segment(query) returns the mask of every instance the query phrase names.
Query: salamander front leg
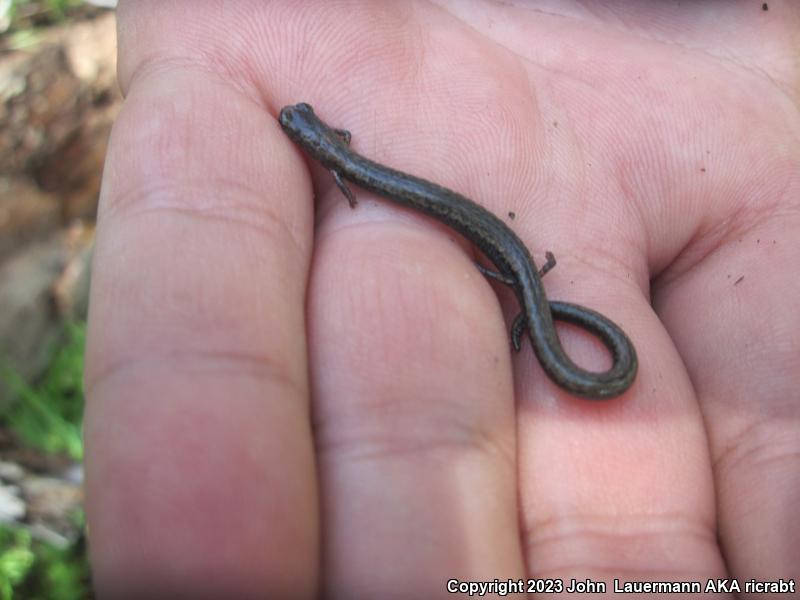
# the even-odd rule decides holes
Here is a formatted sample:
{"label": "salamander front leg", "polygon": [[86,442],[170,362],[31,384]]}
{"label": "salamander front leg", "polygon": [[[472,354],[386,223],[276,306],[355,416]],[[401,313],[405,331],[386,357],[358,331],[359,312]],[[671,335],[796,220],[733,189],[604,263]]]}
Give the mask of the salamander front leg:
{"label": "salamander front leg", "polygon": [[[330,171],[338,188],[340,189],[347,199],[351,208],[355,208],[357,204],[357,201],[352,191],[351,191],[338,171],[331,169]],[[351,140],[351,132],[344,129],[333,129],[333,132],[343,141],[345,145],[349,147]]]}
{"label": "salamander front leg", "polygon": [[331,169],[330,172],[337,186],[346,197],[351,208],[355,208],[357,204],[357,201],[353,193],[349,188],[343,179],[338,171]]}
{"label": "salamander front leg", "polygon": [[346,146],[350,147],[351,137],[351,133],[349,130],[341,129],[333,129],[334,133],[340,137]]}

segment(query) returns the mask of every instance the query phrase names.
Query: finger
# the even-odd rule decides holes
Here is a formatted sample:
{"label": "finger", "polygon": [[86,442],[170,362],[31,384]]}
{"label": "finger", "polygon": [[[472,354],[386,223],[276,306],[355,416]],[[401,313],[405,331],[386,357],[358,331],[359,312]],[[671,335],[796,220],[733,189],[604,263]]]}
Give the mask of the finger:
{"label": "finger", "polygon": [[[313,390],[323,504],[325,587],[333,597],[354,597],[368,590],[390,590],[399,586],[412,597],[437,597],[444,594],[447,579],[472,580],[516,579],[524,575],[517,534],[514,410],[507,334],[493,293],[464,253],[437,231],[414,219],[390,218],[394,223],[383,221],[380,207],[365,219],[378,219],[371,224],[348,225],[332,217],[320,230],[310,294],[310,354],[314,365]],[[365,194],[360,195],[359,211],[365,206]]]}
{"label": "finger", "polygon": [[[761,191],[756,212],[763,212],[746,225],[731,217],[729,231],[711,254],[686,273],[664,286],[658,306],[690,368],[707,424],[718,498],[720,539],[732,575],[741,581],[788,581],[800,575],[800,527],[794,514],[800,500],[800,407],[797,390],[800,385],[800,342],[797,335],[800,322],[793,300],[800,297],[800,281],[785,275],[796,269],[796,257],[800,255],[800,218],[790,216],[780,207],[788,201],[783,191],[800,187],[800,183],[774,177]],[[749,590],[753,593],[781,591],[791,598],[790,589]],[[690,314],[684,310],[689,302],[694,307]]]}
{"label": "finger", "polygon": [[[308,408],[304,326],[305,275],[310,257],[311,216],[309,203],[296,201],[304,182],[296,156],[265,109],[198,58],[197,41],[209,38],[186,34],[201,31],[202,10],[190,21],[180,18],[179,3],[140,3],[120,7],[120,71],[127,98],[112,135],[103,186],[94,265],[86,375],[87,504],[93,572],[99,594],[111,597],[247,597],[311,595],[317,583],[317,498]],[[204,23],[206,33],[226,24],[213,20]]]}
{"label": "finger", "polygon": [[[519,411],[519,449],[523,536],[531,577],[557,580],[566,590],[582,596],[594,592],[599,597],[614,589],[615,581],[703,581],[726,576],[714,533],[715,515],[708,452],[701,418],[680,358],[637,286],[624,275],[638,271],[634,264],[605,272],[595,262],[592,269],[567,256],[548,277],[548,294],[596,309],[621,325],[636,346],[640,366],[636,381],[626,394],[616,399],[593,402],[571,397],[544,379],[530,352],[524,349],[515,366],[523,393]],[[600,371],[611,366],[606,349],[580,329],[558,326],[559,334],[568,354],[582,367]]]}
{"label": "finger", "polygon": [[[445,596],[447,579],[482,581],[520,579],[524,574],[518,538],[513,390],[509,364],[509,338],[495,295],[452,234],[418,214],[392,206],[357,188],[359,206],[353,212],[322,170],[317,188],[330,190],[322,205],[309,296],[309,324],[315,423],[322,490],[324,587],[332,597],[356,597],[368,591],[401,589],[411,597]],[[463,180],[464,165],[441,160],[432,175],[428,155],[446,156],[437,131],[422,137],[413,152],[391,147],[375,160],[436,179],[447,186]],[[353,124],[323,108],[318,112],[331,126],[351,129],[356,149],[375,147],[375,140],[403,138],[382,120],[379,133],[363,125],[371,120],[369,114],[357,115]]]}

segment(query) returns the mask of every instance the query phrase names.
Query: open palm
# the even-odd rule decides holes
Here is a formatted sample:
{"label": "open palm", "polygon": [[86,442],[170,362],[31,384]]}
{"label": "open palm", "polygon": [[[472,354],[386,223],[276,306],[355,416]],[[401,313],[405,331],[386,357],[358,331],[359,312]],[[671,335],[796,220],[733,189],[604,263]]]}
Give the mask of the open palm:
{"label": "open palm", "polygon": [[[128,99],[112,134],[98,222],[86,374],[88,509],[93,566],[100,593],[143,597],[178,590],[200,596],[446,597],[448,582],[542,578],[569,588],[570,580],[705,581],[710,578],[776,579],[800,576],[800,463],[800,277],[800,138],[796,54],[791,45],[800,10],[789,2],[736,2],[718,6],[623,2],[263,2],[138,2],[119,6],[120,81]],[[283,104],[308,101],[329,124],[352,131],[354,149],[373,159],[457,190],[506,220],[539,260],[550,249],[559,265],[544,278],[549,297],[597,309],[621,325],[637,346],[639,378],[623,397],[602,403],[572,397],[545,378],[528,345],[512,357],[506,325],[517,310],[511,293],[479,274],[471,245],[434,221],[356,188],[359,206],[351,211],[330,177],[287,139],[274,119]],[[578,364],[599,371],[610,364],[602,345],[576,328],[558,326],[562,342]]]}

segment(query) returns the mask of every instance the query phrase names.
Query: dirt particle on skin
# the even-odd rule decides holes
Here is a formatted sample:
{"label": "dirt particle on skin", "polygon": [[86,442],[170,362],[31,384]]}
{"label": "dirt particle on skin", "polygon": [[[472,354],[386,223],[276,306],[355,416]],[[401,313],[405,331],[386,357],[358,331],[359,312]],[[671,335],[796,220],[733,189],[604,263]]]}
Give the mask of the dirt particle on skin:
{"label": "dirt particle on skin", "polygon": [[762,2],[762,11],[767,11],[769,10],[768,3],[764,2],[763,4]]}
{"label": "dirt particle on skin", "polygon": [[509,218],[513,221],[514,220],[516,216],[515,212],[511,211],[509,211],[508,214]]}
{"label": "dirt particle on skin", "polygon": [[733,285],[735,286],[739,284],[739,283],[743,281],[744,277],[745,276],[740,276],[734,283]]}
{"label": "dirt particle on skin", "polygon": [[558,121],[553,121],[553,125],[556,129],[558,126]]}
{"label": "dirt particle on skin", "polygon": [[705,167],[701,167],[700,170],[703,174],[704,173],[706,172],[706,168]]}

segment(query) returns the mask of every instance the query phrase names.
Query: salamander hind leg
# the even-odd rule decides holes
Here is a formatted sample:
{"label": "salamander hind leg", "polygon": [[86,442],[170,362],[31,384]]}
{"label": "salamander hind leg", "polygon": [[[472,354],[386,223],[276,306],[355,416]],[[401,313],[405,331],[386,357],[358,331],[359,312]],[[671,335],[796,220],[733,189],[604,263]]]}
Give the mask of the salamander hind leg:
{"label": "salamander hind leg", "polygon": [[553,268],[556,266],[556,259],[551,251],[546,251],[545,255],[546,261],[539,270],[539,276],[542,277]]}
{"label": "salamander hind leg", "polygon": [[[485,276],[496,280],[513,287],[517,284],[516,280],[512,277],[489,269],[476,262],[475,264],[479,271]],[[539,276],[542,277],[556,266],[556,260],[552,252],[548,251],[545,253],[546,261],[538,271]]]}
{"label": "salamander hind leg", "polygon": [[494,279],[503,283],[510,286],[515,286],[515,280],[511,277],[506,276],[498,272],[488,269],[480,264],[476,262],[475,264],[478,270],[485,276]]}
{"label": "salamander hind leg", "polygon": [[521,348],[521,338],[527,329],[528,325],[524,311],[521,311],[515,318],[512,324],[510,333],[512,345],[515,351],[519,352]]}

